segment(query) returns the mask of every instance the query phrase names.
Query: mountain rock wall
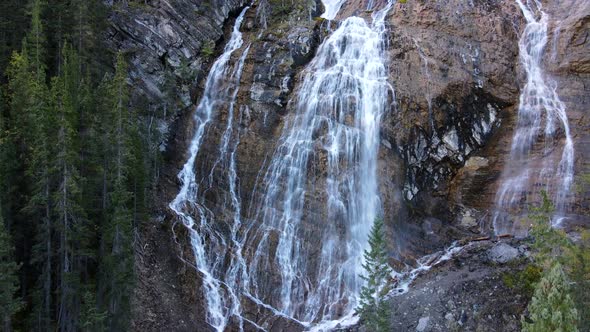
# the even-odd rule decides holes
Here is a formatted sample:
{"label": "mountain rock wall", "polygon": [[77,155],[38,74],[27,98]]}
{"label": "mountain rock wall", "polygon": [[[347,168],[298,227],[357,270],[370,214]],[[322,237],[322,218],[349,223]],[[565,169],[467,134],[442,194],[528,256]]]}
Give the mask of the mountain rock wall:
{"label": "mountain rock wall", "polygon": [[[388,112],[382,121],[379,157],[379,186],[388,234],[392,237],[391,254],[399,262],[412,263],[414,258],[442,248],[456,239],[488,233],[496,189],[509,152],[518,106],[519,91],[524,75],[518,57],[518,41],[525,23],[516,2],[497,0],[409,0],[395,5],[387,17],[389,75],[395,94]],[[187,145],[193,133],[192,113],[200,96],[208,69],[223,47],[236,15],[247,3],[242,0],[151,0],[131,7],[112,2],[111,27],[108,37],[112,47],[126,53],[130,61],[130,83],[133,87],[133,102],[153,109],[163,136],[164,167],[154,202],[154,222],[144,226],[137,262],[138,280],[134,324],[134,330],[206,331],[208,327],[204,321],[199,277],[191,266],[192,253],[187,241],[187,232],[175,221],[167,207],[179,188],[176,175],[185,161]],[[235,112],[235,122],[239,123],[240,141],[236,153],[239,182],[244,218],[248,219],[260,198],[256,186],[274,150],[286,117],[294,111],[293,102],[306,65],[313,57],[316,49],[335,23],[319,19],[323,6],[317,1],[294,1],[289,7],[270,0],[254,2],[242,25],[246,45],[250,45],[237,97],[241,112]],[[588,117],[590,74],[589,30],[590,20],[589,0],[568,0],[558,4],[547,1],[545,9],[552,18],[545,68],[556,82],[558,91],[567,107],[576,147],[576,175],[589,172],[587,160],[590,153],[590,121]],[[208,129],[196,164],[197,174],[210,170],[218,155],[218,146],[228,119],[228,110],[221,108]],[[228,196],[225,172],[219,168],[212,176],[215,186],[203,193],[216,215],[227,221],[232,217],[223,208]],[[274,316],[254,303],[244,303],[248,317],[266,317],[275,330],[302,330],[298,323]],[[582,223],[590,207],[588,186],[580,184],[570,198],[572,215]],[[371,18],[367,0],[350,0],[345,3],[338,20],[353,14]],[[309,181],[322,183],[321,161],[316,161]],[[322,220],[321,213],[310,204],[309,212],[314,219]],[[322,224],[310,223],[304,225],[310,235]],[[373,1],[373,8],[380,8],[385,1]],[[311,236],[303,246],[314,246]]]}

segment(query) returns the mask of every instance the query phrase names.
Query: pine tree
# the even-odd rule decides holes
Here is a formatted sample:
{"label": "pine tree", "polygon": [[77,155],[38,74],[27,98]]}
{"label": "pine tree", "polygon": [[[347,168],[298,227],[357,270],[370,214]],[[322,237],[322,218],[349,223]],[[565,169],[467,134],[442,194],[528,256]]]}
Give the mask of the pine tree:
{"label": "pine tree", "polygon": [[534,239],[532,246],[535,252],[535,260],[538,265],[547,268],[551,267],[553,262],[556,260],[563,264],[568,263],[564,261],[564,252],[570,245],[564,230],[555,229],[551,224],[551,216],[554,212],[554,208],[552,203],[545,191],[541,191],[542,202],[540,206],[533,208],[529,218],[532,222],[532,228],[530,234]]}
{"label": "pine tree", "polygon": [[569,285],[561,264],[556,263],[542,279],[536,287],[534,295],[528,307],[530,318],[530,322],[522,318],[522,332],[553,332],[557,331],[568,332],[577,332],[578,311],[575,308],[574,303],[569,293]]}
{"label": "pine tree", "polygon": [[366,274],[362,276],[366,283],[362,288],[359,308],[357,310],[361,318],[370,331],[379,332],[389,331],[390,306],[387,302],[386,297],[390,290],[388,282],[393,271],[388,262],[388,257],[382,219],[376,219],[369,235],[369,242],[370,248],[364,252],[365,263],[363,264]]}
{"label": "pine tree", "polygon": [[109,91],[111,106],[109,110],[110,124],[109,141],[112,145],[111,155],[114,160],[110,168],[109,212],[103,226],[103,243],[102,262],[104,301],[109,315],[107,320],[110,330],[115,331],[126,330],[128,326],[131,290],[133,282],[133,251],[132,247],[133,235],[132,191],[129,189],[133,183],[132,170],[135,162],[132,149],[133,135],[137,131],[128,106],[127,66],[123,54],[118,54],[115,75],[112,80]]}
{"label": "pine tree", "polygon": [[46,38],[41,16],[43,11],[45,8],[45,2],[42,0],[32,0],[31,17],[31,26],[26,38],[26,41],[30,48],[30,61],[32,68],[32,72],[34,73],[36,82],[41,82],[45,83],[45,72],[46,68],[45,61],[46,51],[45,53],[46,42]]}
{"label": "pine tree", "polygon": [[6,332],[12,331],[12,316],[20,309],[22,304],[20,300],[15,297],[15,294],[19,287],[17,272],[20,266],[14,261],[13,252],[13,245],[10,236],[5,227],[1,211],[0,212],[0,296],[0,318],[2,321],[2,330]]}
{"label": "pine tree", "polygon": [[[36,230],[35,243],[32,248],[31,263],[41,272],[38,276],[33,306],[35,311],[34,324],[38,330],[52,330],[54,266],[53,256],[56,249],[53,242],[54,224],[52,206],[52,174],[54,150],[52,144],[55,140],[55,131],[53,127],[55,120],[49,106],[49,91],[46,82],[46,67],[45,63],[46,49],[46,39],[41,15],[45,7],[44,0],[33,0],[31,14],[31,27],[23,46],[23,54],[27,59],[30,80],[25,89],[29,99],[22,110],[26,123],[19,125],[18,130],[21,134],[21,141],[25,149],[23,159],[29,194],[28,202],[23,210],[26,214],[26,218],[35,223],[32,227]],[[18,105],[13,105],[13,112],[19,109]]]}
{"label": "pine tree", "polygon": [[[52,141],[50,125],[54,122],[47,105],[48,93],[45,79],[44,64],[38,58],[43,54],[42,43],[43,38],[38,35],[41,29],[36,5],[33,10],[33,29],[23,44],[22,53],[14,53],[8,72],[9,80],[11,132],[10,138],[16,149],[17,162],[20,169],[24,169],[23,178],[19,186],[24,202],[18,216],[23,222],[18,224],[19,230],[15,233],[19,234],[25,248],[31,252],[25,252],[25,257],[31,257],[30,265],[35,266],[40,273],[35,273],[37,283],[33,304],[35,314],[33,318],[37,330],[51,330],[52,302],[52,256],[54,250],[52,240],[52,220],[50,192],[50,179],[51,165],[50,158],[52,154],[50,143]],[[34,245],[30,248],[30,237],[34,237]],[[34,46],[29,48],[29,39]]]}
{"label": "pine tree", "polygon": [[575,304],[579,314],[579,329],[582,331],[590,331],[590,231],[584,230],[578,244],[572,247],[568,253],[567,260],[570,270],[569,275],[572,281],[572,293]]}
{"label": "pine tree", "polygon": [[78,119],[80,111],[80,102],[78,96],[81,83],[77,53],[66,44],[62,53],[64,56],[62,74],[52,80],[52,108],[56,118],[57,130],[55,172],[56,184],[53,195],[56,214],[56,227],[59,238],[60,257],[59,296],[58,320],[61,331],[71,331],[78,330],[77,325],[82,294],[81,287],[81,275],[85,272],[84,259],[86,248],[86,238],[88,231],[87,223],[81,201],[79,166],[78,133]]}

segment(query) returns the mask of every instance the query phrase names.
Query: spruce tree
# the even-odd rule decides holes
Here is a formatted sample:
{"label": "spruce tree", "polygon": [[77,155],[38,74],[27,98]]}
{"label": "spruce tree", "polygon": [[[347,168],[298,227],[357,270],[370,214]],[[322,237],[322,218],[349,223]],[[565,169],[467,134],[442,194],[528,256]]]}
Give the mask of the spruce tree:
{"label": "spruce tree", "polygon": [[393,271],[388,262],[388,257],[382,219],[379,218],[375,220],[369,236],[369,242],[370,248],[364,252],[364,267],[366,274],[362,276],[366,283],[362,288],[359,308],[357,310],[361,318],[370,331],[379,332],[389,331],[390,306],[387,302],[386,297],[390,290],[389,281]]}
{"label": "spruce tree", "polygon": [[25,14],[27,3],[27,1],[19,0],[3,0],[0,12],[0,81],[4,80],[4,70],[8,65],[12,52],[20,48],[21,43],[28,26],[29,21]]}
{"label": "spruce tree", "polygon": [[[28,17],[22,12],[1,12],[0,17],[10,18],[6,23],[17,21],[16,15],[29,22],[29,31],[9,36],[6,29],[0,31],[0,40],[22,40],[21,49],[15,52],[14,42],[0,47],[0,63],[6,63],[8,52],[14,52],[8,69],[0,74],[0,83],[7,79],[7,84],[1,87],[3,96],[0,108],[0,209],[4,209],[5,224],[17,244],[15,255],[23,264],[19,271],[22,296],[28,301],[25,311],[14,324],[18,329],[39,331],[126,330],[133,277],[133,228],[143,210],[145,191],[144,141],[136,124],[137,117],[128,106],[127,72],[123,58],[119,57],[115,75],[105,74],[111,67],[110,54],[101,47],[102,31],[106,24],[106,7],[101,0],[40,0],[10,1],[10,9],[15,4],[27,8]],[[97,80],[103,77],[107,77],[99,87]]]}
{"label": "spruce tree", "polygon": [[12,331],[12,317],[21,307],[21,301],[14,296],[19,287],[19,283],[17,275],[19,265],[14,261],[13,252],[13,245],[10,236],[5,227],[1,211],[0,212],[0,318],[2,321],[2,330],[6,332]]}
{"label": "spruce tree", "polygon": [[522,332],[553,332],[557,331],[566,332],[577,332],[578,313],[569,292],[569,285],[561,264],[557,263],[545,274],[536,287],[534,295],[528,307],[530,322],[522,318]]}
{"label": "spruce tree", "polygon": [[[33,0],[31,14],[31,27],[23,46],[23,53],[27,59],[30,82],[25,89],[29,99],[23,110],[27,123],[19,127],[25,150],[24,156],[25,172],[29,194],[29,198],[23,211],[28,219],[35,223],[36,235],[31,256],[31,263],[39,270],[33,304],[35,325],[38,330],[52,330],[53,322],[53,294],[54,254],[57,249],[53,241],[54,229],[52,194],[54,159],[55,151],[52,142],[55,142],[55,117],[49,106],[50,100],[50,95],[46,80],[46,42],[45,31],[41,17],[45,6],[44,0]],[[19,108],[15,105],[13,112]]]}
{"label": "spruce tree", "polygon": [[572,246],[571,250],[568,252],[567,259],[570,271],[569,275],[572,282],[572,296],[579,314],[579,329],[582,331],[590,331],[590,231],[584,230],[581,235],[581,239],[577,245]]}
{"label": "spruce tree", "polygon": [[71,331],[78,330],[79,307],[82,300],[81,281],[81,275],[85,273],[84,258],[86,254],[86,238],[88,231],[87,223],[81,201],[79,166],[78,121],[80,110],[80,104],[78,96],[81,83],[77,53],[66,44],[63,50],[63,68],[59,77],[55,77],[52,81],[52,102],[51,107],[55,115],[57,130],[55,172],[56,184],[53,195],[56,215],[56,229],[59,236],[60,259],[59,280],[59,300],[58,319],[61,331]]}
{"label": "spruce tree", "polygon": [[[54,121],[48,106],[49,95],[45,79],[45,66],[42,59],[44,52],[39,0],[33,3],[32,29],[23,43],[22,52],[13,54],[9,69],[10,117],[12,126],[10,137],[15,147],[19,168],[24,170],[23,181],[19,184],[24,203],[18,212],[20,218],[23,222],[18,224],[20,237],[26,249],[26,257],[31,257],[29,264],[35,267],[36,289],[33,295],[33,307],[32,324],[39,330],[52,330],[52,297],[53,253],[55,249],[52,242],[53,228],[51,206],[51,180],[53,131],[51,127]],[[34,238],[32,247],[29,237]]]}
{"label": "spruce tree", "polygon": [[30,48],[30,63],[32,67],[32,72],[34,73],[36,82],[41,82],[45,83],[45,73],[46,67],[45,62],[46,50],[45,52],[46,40],[42,19],[42,14],[45,8],[45,1],[41,0],[32,0],[31,17],[31,27],[26,37],[26,41]]}
{"label": "spruce tree", "polygon": [[104,301],[109,315],[107,320],[110,330],[114,331],[127,330],[130,310],[130,299],[133,280],[133,232],[132,193],[134,156],[132,149],[133,134],[137,132],[128,105],[127,66],[123,54],[118,54],[117,59],[116,71],[109,88],[109,93],[111,102],[109,112],[111,130],[108,134],[111,145],[111,158],[114,159],[109,166],[110,170],[109,193],[109,212],[103,226],[103,237],[102,270],[104,274],[102,280],[102,288],[104,292]]}
{"label": "spruce tree", "polygon": [[566,266],[564,251],[571,246],[564,231],[552,227],[551,222],[551,216],[554,211],[554,207],[546,192],[541,190],[542,202],[540,206],[532,208],[529,218],[532,222],[532,228],[529,234],[535,239],[532,245],[535,254],[534,257],[537,264],[544,268],[550,268],[555,260]]}

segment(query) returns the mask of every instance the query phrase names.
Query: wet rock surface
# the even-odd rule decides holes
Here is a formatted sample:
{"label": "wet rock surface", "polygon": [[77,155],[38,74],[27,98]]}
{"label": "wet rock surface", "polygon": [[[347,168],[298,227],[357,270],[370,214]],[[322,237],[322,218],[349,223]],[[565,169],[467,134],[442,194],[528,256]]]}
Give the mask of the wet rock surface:
{"label": "wet rock surface", "polygon": [[[393,295],[389,301],[392,309],[391,327],[393,331],[422,331],[427,332],[442,331],[520,331],[520,317],[524,312],[529,299],[521,290],[507,286],[503,278],[508,274],[515,274],[525,268],[530,262],[528,258],[528,247],[523,243],[515,240],[490,241],[486,240],[467,243],[453,258],[434,267],[430,270],[421,274],[412,284],[406,293],[399,295]],[[496,252],[498,248],[511,248],[517,251],[509,262],[500,263],[490,260],[490,254]],[[350,332],[367,332],[362,323],[358,326],[341,330]]]}
{"label": "wet rock surface", "polygon": [[[213,60],[221,51],[234,23],[234,16],[243,6],[243,1],[230,1],[215,3],[180,1],[153,1],[142,7],[123,7],[111,16],[112,27],[111,36],[114,47],[131,53],[130,80],[134,85],[134,103],[147,102],[154,107],[167,107],[168,98],[175,100],[174,105],[161,120],[166,135],[164,141],[164,165],[154,208],[159,218],[143,230],[146,244],[138,250],[137,260],[139,281],[134,300],[133,330],[209,331],[211,327],[206,323],[200,276],[195,270],[193,255],[186,228],[176,220],[167,205],[174,197],[179,186],[176,176],[186,159],[186,150],[194,129],[192,109],[203,89],[204,77]],[[269,17],[267,29],[263,28],[259,7],[253,6],[247,13],[242,28],[245,39],[243,48],[232,56],[231,63],[235,64],[246,47],[250,47],[245,63],[233,119],[240,142],[236,154],[244,211],[251,202],[258,175],[269,152],[273,150],[282,118],[298,78],[296,74],[312,57],[319,42],[319,29],[321,22],[311,21],[310,11],[293,8],[287,21]],[[227,107],[220,107],[214,115],[213,123],[207,130],[203,148],[195,163],[198,175],[208,181],[209,172],[219,155],[219,146],[229,115]],[[245,316],[263,324],[271,331],[302,331],[301,324],[276,313],[253,301],[245,301],[242,305]],[[223,207],[229,196],[227,170],[220,166],[211,176],[212,186],[204,194],[218,220],[231,220],[232,214]],[[218,223],[220,235],[229,233],[229,223]],[[163,85],[168,77],[173,77],[172,87]],[[193,19],[199,22],[192,26],[187,22]],[[248,329],[257,329],[250,323],[246,323]],[[161,26],[162,19],[170,24]],[[229,322],[233,327],[238,322]]]}
{"label": "wet rock surface", "polygon": [[[518,55],[518,42],[525,24],[516,2],[486,0],[482,1],[414,1],[396,5],[395,10],[390,13],[390,76],[395,87],[397,104],[383,123],[382,138],[393,145],[404,162],[403,197],[410,202],[409,222],[421,224],[426,216],[434,217],[451,224],[468,233],[489,233],[499,181],[508,157],[517,115],[519,92],[525,77]],[[588,85],[588,75],[584,73],[587,55],[582,55],[582,48],[588,49],[587,37],[589,6],[587,2],[573,0],[558,6],[551,2],[544,3],[544,9],[549,16],[549,33],[543,66],[548,80],[554,80],[559,94],[565,104],[576,147],[576,174],[588,173],[588,167],[579,159],[588,155],[588,118],[582,114],[587,112],[589,103],[583,87]],[[577,194],[573,190],[568,197],[568,217],[572,224],[579,225],[588,211],[588,186],[583,184]],[[533,152],[532,158],[548,158],[542,147]],[[544,180],[535,178],[531,182],[531,187],[537,188]],[[556,156],[561,149],[553,146]]]}
{"label": "wet rock surface", "polygon": [[498,243],[489,250],[487,255],[489,260],[493,263],[504,264],[514,260],[518,258],[520,254],[519,250],[505,243]]}
{"label": "wet rock surface", "polygon": [[490,252],[499,247],[509,247],[515,249],[509,244],[484,241],[469,244],[452,259],[420,276],[405,294],[393,297],[390,302],[393,308],[392,327],[396,331],[520,331],[520,316],[523,312],[529,299],[518,291],[505,285],[503,278],[504,273],[515,273],[525,266],[524,253],[517,252],[511,265],[501,265],[488,259]]}
{"label": "wet rock surface", "polygon": [[396,89],[397,109],[385,124],[384,135],[389,136],[396,144],[406,164],[407,174],[404,186],[404,197],[428,207],[431,196],[446,196],[449,190],[448,181],[464,165],[466,160],[486,144],[508,114],[518,97],[515,68],[518,52],[518,31],[514,28],[520,19],[513,4],[504,1],[446,2],[415,1],[397,5],[390,18],[390,73]]}
{"label": "wet rock surface", "polygon": [[509,266],[492,263],[486,258],[493,243],[480,243],[470,245],[466,248],[453,259],[439,266],[418,278],[407,293],[393,298],[391,302],[394,310],[392,326],[393,331],[520,331],[520,317],[524,310],[529,299],[516,290],[505,285],[503,279],[505,272],[514,273],[523,267],[522,263]]}

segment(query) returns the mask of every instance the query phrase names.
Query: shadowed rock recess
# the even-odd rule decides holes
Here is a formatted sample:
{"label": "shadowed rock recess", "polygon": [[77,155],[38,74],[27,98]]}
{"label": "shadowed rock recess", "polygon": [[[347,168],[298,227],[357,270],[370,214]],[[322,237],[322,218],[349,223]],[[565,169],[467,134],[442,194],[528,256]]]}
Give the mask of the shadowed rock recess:
{"label": "shadowed rock recess", "polygon": [[[106,1],[112,7],[108,37],[111,48],[123,50],[129,56],[133,103],[154,111],[152,120],[161,133],[162,168],[153,208],[153,221],[142,228],[142,246],[137,249],[133,331],[301,331],[309,329],[365,331],[362,323],[352,324],[359,280],[352,280],[366,242],[357,235],[368,233],[374,216],[384,217],[392,266],[409,284],[391,297],[391,331],[518,331],[528,298],[505,285],[501,276],[523,269],[529,256],[528,248],[517,239],[495,239],[493,216],[501,209],[510,224],[519,222],[540,199],[539,192],[545,188],[560,208],[560,225],[566,229],[588,223],[590,188],[581,184],[580,177],[590,171],[590,119],[587,113],[590,103],[590,0],[541,1],[541,8],[531,5],[532,18],[525,18],[517,0],[409,0],[403,4],[385,0],[253,0],[146,0],[129,7]],[[519,44],[529,24],[541,21],[541,10],[546,16],[546,44],[541,50],[539,65],[544,82],[556,93],[563,104],[573,144],[573,184],[566,194],[557,194],[559,179],[543,177],[547,168],[558,174],[567,132],[557,120],[551,138],[536,136],[527,156],[531,175],[518,193],[518,203],[503,211],[497,193],[517,166],[511,157],[515,132],[522,127],[521,94],[531,74],[524,62]],[[212,104],[210,118],[199,131],[203,99]],[[194,152],[189,186],[179,175]],[[191,199],[177,203],[180,189],[186,187]],[[321,16],[325,12],[338,13],[332,21]],[[469,242],[475,238],[489,236],[492,240]]]}

